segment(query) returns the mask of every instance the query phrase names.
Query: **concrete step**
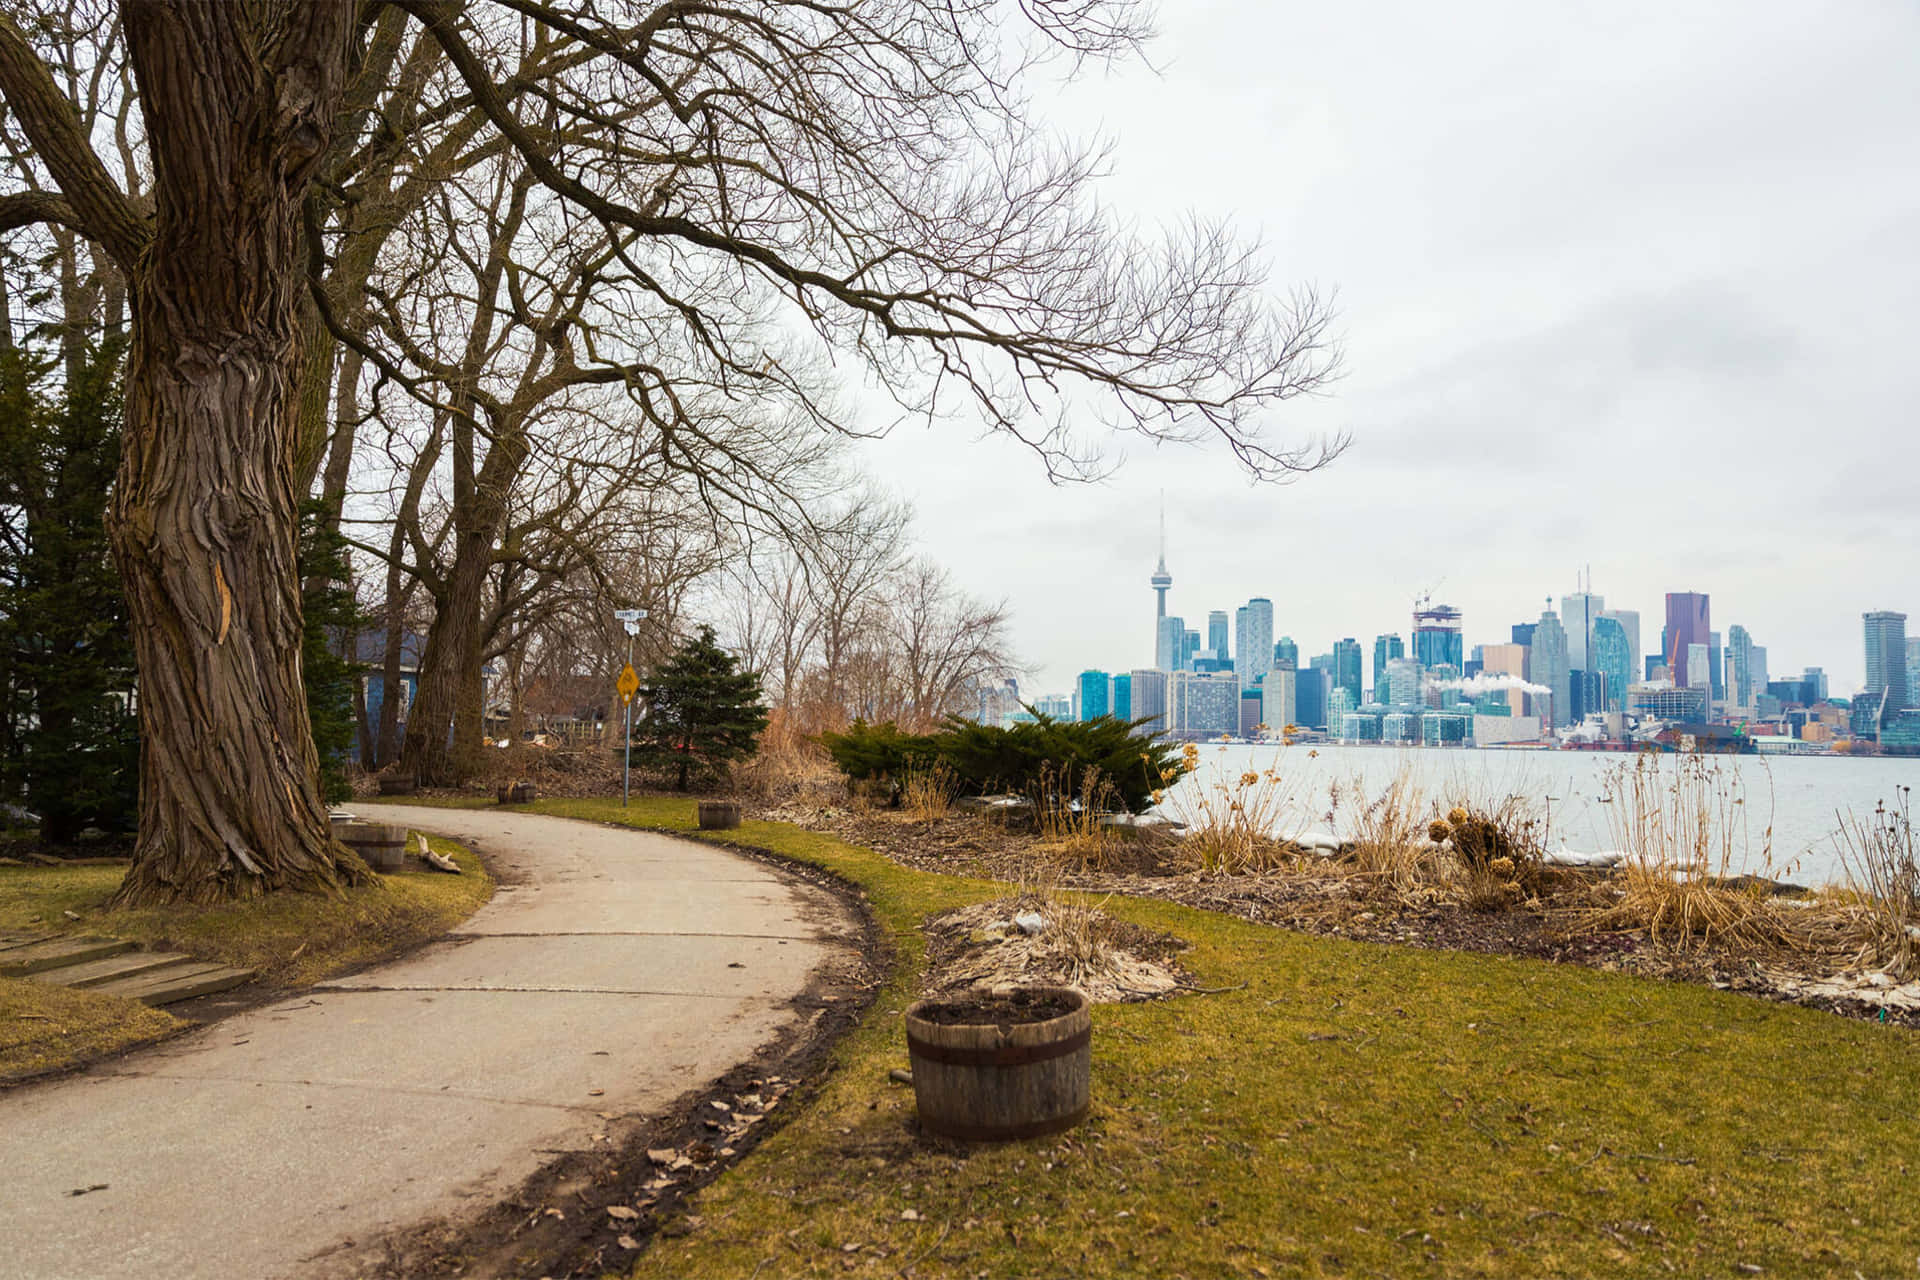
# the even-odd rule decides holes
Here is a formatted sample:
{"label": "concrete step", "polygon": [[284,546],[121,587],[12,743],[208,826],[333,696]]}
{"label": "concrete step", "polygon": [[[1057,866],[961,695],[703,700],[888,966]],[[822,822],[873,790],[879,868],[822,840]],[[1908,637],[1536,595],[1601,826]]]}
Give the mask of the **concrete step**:
{"label": "concrete step", "polygon": [[176,953],[162,953],[133,951],[90,961],[42,971],[31,976],[33,981],[78,988],[95,987],[114,980],[139,976],[151,976],[158,971],[199,963],[193,957]]}
{"label": "concrete step", "polygon": [[0,952],[0,976],[19,977],[117,955],[134,949],[135,943],[126,940],[103,937],[53,937],[12,947]]}
{"label": "concrete step", "polygon": [[194,961],[187,965],[169,968],[149,974],[117,979],[89,988],[94,991],[136,999],[155,1007],[234,988],[255,977],[254,972],[211,963]]}

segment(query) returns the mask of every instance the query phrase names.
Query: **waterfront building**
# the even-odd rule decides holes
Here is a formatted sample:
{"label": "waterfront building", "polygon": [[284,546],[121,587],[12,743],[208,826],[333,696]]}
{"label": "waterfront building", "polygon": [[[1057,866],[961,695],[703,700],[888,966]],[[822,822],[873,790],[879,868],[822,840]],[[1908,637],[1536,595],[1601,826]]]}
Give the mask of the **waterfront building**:
{"label": "waterfront building", "polygon": [[1425,746],[1463,746],[1468,739],[1472,721],[1468,715],[1446,712],[1430,713],[1421,717],[1421,740]]}
{"label": "waterfront building", "polygon": [[1906,613],[1885,610],[1864,613],[1865,678],[1861,697],[1878,703],[1880,722],[1909,705],[1906,677]]}
{"label": "waterfront building", "polygon": [[1720,631],[1711,631],[1709,643],[1709,674],[1713,692],[1713,697],[1716,702],[1724,702],[1726,698],[1724,650]]}
{"label": "waterfront building", "polygon": [[1112,678],[1112,714],[1118,719],[1124,722],[1129,722],[1134,718],[1131,695],[1131,675],[1127,673],[1117,673]]}
{"label": "waterfront building", "polygon": [[1335,684],[1346,688],[1357,703],[1362,700],[1362,651],[1359,643],[1350,636],[1336,642],[1333,655],[1335,662],[1333,675]]}
{"label": "waterfront building", "polygon": [[1067,694],[1040,695],[1034,702],[1034,711],[1055,720],[1071,721],[1074,716],[1073,699]]}
{"label": "waterfront building", "polygon": [[1337,724],[1343,716],[1359,709],[1360,704],[1356,702],[1349,691],[1343,687],[1335,686],[1331,691],[1328,713],[1329,723]]}
{"label": "waterfront building", "polygon": [[1186,630],[1183,639],[1181,668],[1189,671],[1193,670],[1201,648],[1201,638],[1199,632],[1194,630]]}
{"label": "waterfront building", "polygon": [[1423,706],[1422,687],[1423,679],[1422,664],[1409,658],[1388,659],[1385,681],[1387,696],[1378,700],[1397,709]]}
{"label": "waterfront building", "polygon": [[1433,605],[1415,610],[1413,617],[1414,627],[1410,657],[1425,669],[1447,666],[1458,672],[1465,665],[1460,610],[1449,605]]}
{"label": "waterfront building", "polygon": [[1610,690],[1609,697],[1616,710],[1624,706],[1626,691],[1629,684],[1641,678],[1644,665],[1641,641],[1641,620],[1638,610],[1609,609],[1602,612],[1599,617],[1617,622],[1626,636],[1629,659],[1627,668],[1630,678]]}
{"label": "waterfront building", "polygon": [[1377,742],[1381,740],[1383,714],[1376,709],[1371,711],[1358,711],[1345,713],[1340,719],[1338,734],[1340,741],[1346,743]]}
{"label": "waterfront building", "polygon": [[1078,719],[1085,722],[1112,713],[1111,677],[1107,672],[1099,670],[1088,670],[1080,673],[1076,683]]}
{"label": "waterfront building", "polygon": [[1299,665],[1299,653],[1297,643],[1290,637],[1283,637],[1273,645],[1273,666],[1289,665],[1298,670]]}
{"label": "waterfront building", "polygon": [[1262,696],[1260,687],[1240,690],[1238,701],[1238,732],[1241,737],[1251,739],[1256,737],[1264,724]]}
{"label": "waterfront building", "polygon": [[1690,687],[1704,690],[1711,701],[1712,695],[1712,682],[1710,674],[1710,649],[1707,644],[1695,643],[1686,647],[1683,659],[1684,681],[1675,681]]}
{"label": "waterfront building", "polygon": [[1910,707],[1920,703],[1920,637],[1909,637],[1904,641],[1905,655],[1904,665],[1907,679],[1908,703]]}
{"label": "waterfront building", "polygon": [[1419,710],[1390,711],[1381,717],[1379,740],[1384,743],[1415,743],[1420,742],[1422,714]]}
{"label": "waterfront building", "polygon": [[1386,701],[1387,679],[1387,663],[1393,659],[1405,657],[1405,649],[1401,638],[1396,632],[1377,636],[1373,646],[1372,680],[1370,687],[1373,697],[1379,701]]}
{"label": "waterfront building", "polygon": [[1287,726],[1298,726],[1302,723],[1298,703],[1299,673],[1290,667],[1278,667],[1267,672],[1259,687],[1261,698],[1261,719],[1272,734],[1280,734]]}
{"label": "waterfront building", "polygon": [[[1693,592],[1679,592],[1666,594],[1666,625],[1663,634],[1663,655],[1674,684],[1692,684],[1693,672],[1689,662],[1689,652],[1692,646],[1711,647],[1710,601],[1707,594]],[[1702,687],[1711,687],[1711,672],[1703,671]]]}
{"label": "waterfront building", "polygon": [[1604,598],[1587,589],[1569,592],[1561,598],[1561,618],[1568,640],[1568,659],[1570,669],[1586,672],[1594,670],[1590,655],[1593,626],[1604,615]]}
{"label": "waterfront building", "polygon": [[1167,704],[1170,673],[1162,668],[1149,669],[1135,669],[1129,673],[1129,709],[1131,719],[1148,721],[1141,731],[1152,736],[1168,733]]}
{"label": "waterfront building", "polygon": [[1707,719],[1709,690],[1706,686],[1686,687],[1664,682],[1634,685],[1629,688],[1627,709],[1632,715],[1682,723],[1700,723]]}
{"label": "waterfront building", "polygon": [[1271,600],[1263,597],[1254,597],[1236,611],[1233,656],[1243,689],[1253,687],[1272,666],[1273,636],[1273,606]]}
{"label": "waterfront building", "polygon": [[1803,672],[1802,681],[1809,689],[1808,704],[1827,701],[1830,695],[1828,676],[1821,667],[1806,667]]}
{"label": "waterfront building", "polygon": [[1731,706],[1744,709],[1752,708],[1757,689],[1753,682],[1752,658],[1754,649],[1750,634],[1743,625],[1735,624],[1728,628],[1725,656],[1727,671],[1725,679],[1725,699]]}
{"label": "waterfront building", "polygon": [[1546,695],[1535,695],[1530,698],[1530,711],[1539,716],[1550,729],[1571,723],[1571,689],[1566,634],[1556,613],[1549,606],[1534,625],[1533,642],[1530,650],[1531,681],[1552,691]]}
{"label": "waterfront building", "polygon": [[1590,651],[1591,668],[1602,680],[1603,710],[1619,710],[1625,707],[1626,690],[1634,680],[1634,668],[1628,636],[1619,618],[1603,613],[1594,623]]}
{"label": "waterfront building", "polygon": [[1240,691],[1237,676],[1230,672],[1206,673],[1183,671],[1173,673],[1169,681],[1167,718],[1175,735],[1192,738],[1204,738],[1238,734],[1240,727],[1239,715]]}
{"label": "waterfront building", "polygon": [[1156,630],[1155,668],[1165,671],[1178,670],[1182,664],[1183,651],[1186,632],[1183,617],[1164,615],[1157,619]]}

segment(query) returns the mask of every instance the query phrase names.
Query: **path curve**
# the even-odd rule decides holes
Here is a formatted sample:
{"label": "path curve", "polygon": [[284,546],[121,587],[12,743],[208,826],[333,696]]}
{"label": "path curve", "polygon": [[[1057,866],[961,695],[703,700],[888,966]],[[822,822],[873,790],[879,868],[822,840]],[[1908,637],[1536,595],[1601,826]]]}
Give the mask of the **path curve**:
{"label": "path curve", "polygon": [[380,806],[365,815],[454,837],[486,852],[502,879],[494,898],[448,938],[405,958],[215,1023],[190,1035],[61,1080],[0,1093],[0,1276],[105,1280],[117,1277],[304,1277],[334,1269],[344,1246],[434,1217],[463,1218],[505,1195],[560,1151],[587,1148],[609,1121],[656,1113],[684,1092],[712,1081],[795,1024],[791,1001],[836,951],[850,950],[857,929],[830,894],[750,860],[697,842],[526,813]]}

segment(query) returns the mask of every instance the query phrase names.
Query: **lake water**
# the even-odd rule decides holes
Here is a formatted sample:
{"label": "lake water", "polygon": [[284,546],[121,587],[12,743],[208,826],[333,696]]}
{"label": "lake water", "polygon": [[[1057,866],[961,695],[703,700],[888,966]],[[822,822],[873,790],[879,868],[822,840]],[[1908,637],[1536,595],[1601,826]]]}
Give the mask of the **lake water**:
{"label": "lake water", "polygon": [[[1487,802],[1512,794],[1538,801],[1549,822],[1548,847],[1590,851],[1626,848],[1628,844],[1617,816],[1625,807],[1610,799],[1609,778],[1645,759],[1672,776],[1682,757],[1567,751],[1458,750],[1324,745],[1286,747],[1220,744],[1202,746],[1200,770],[1179,783],[1160,808],[1175,818],[1199,788],[1237,779],[1243,772],[1279,770],[1289,812],[1277,825],[1281,831],[1315,830],[1350,836],[1358,795],[1375,798],[1404,770],[1424,796],[1443,810],[1459,799]],[[1702,763],[1721,769],[1724,782],[1742,796],[1746,831],[1736,833],[1730,868],[1811,885],[1847,879],[1835,841],[1841,814],[1868,815],[1882,799],[1892,803],[1898,787],[1920,784],[1920,758],[1714,756]]]}

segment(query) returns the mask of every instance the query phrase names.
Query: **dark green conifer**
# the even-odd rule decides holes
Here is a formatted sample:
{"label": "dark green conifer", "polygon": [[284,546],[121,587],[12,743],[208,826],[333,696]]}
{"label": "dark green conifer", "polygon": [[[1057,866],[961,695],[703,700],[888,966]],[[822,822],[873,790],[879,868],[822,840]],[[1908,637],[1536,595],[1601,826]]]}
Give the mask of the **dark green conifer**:
{"label": "dark green conifer", "polygon": [[687,791],[697,769],[702,776],[714,776],[723,764],[749,757],[757,750],[758,737],[768,722],[758,674],[738,669],[736,659],[717,644],[712,628],[704,626],[660,665],[640,691],[645,711],[635,730],[635,752],[648,765],[673,773],[677,790]]}

